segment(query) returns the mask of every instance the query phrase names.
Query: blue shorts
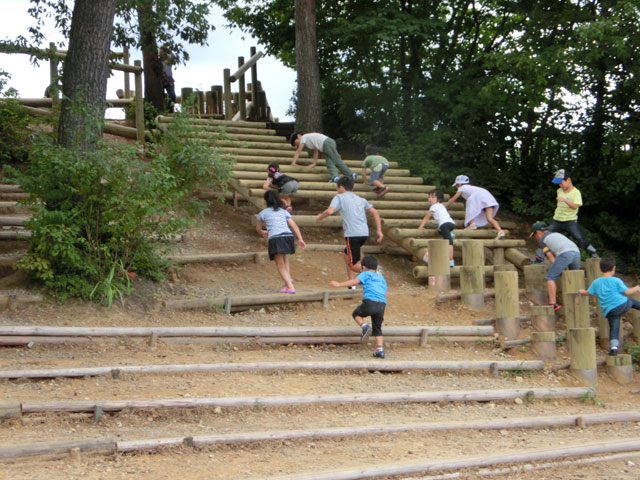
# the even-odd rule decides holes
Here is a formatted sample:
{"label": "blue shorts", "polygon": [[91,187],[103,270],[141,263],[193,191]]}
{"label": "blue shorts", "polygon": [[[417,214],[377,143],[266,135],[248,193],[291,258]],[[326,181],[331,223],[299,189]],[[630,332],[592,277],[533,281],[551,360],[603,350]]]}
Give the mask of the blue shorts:
{"label": "blue shorts", "polygon": [[549,280],[556,281],[567,267],[571,270],[576,270],[580,269],[581,261],[580,252],[576,251],[569,251],[563,253],[556,257],[555,261],[551,265],[545,278],[545,280]]}

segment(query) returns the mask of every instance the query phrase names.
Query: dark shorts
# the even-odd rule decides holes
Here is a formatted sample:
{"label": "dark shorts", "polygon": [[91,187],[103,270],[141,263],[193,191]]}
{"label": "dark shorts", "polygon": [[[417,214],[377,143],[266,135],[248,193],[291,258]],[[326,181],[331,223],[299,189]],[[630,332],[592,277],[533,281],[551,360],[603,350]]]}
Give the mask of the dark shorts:
{"label": "dark shorts", "polygon": [[449,244],[453,246],[453,238],[451,235],[452,230],[455,228],[455,224],[450,222],[448,222],[441,225],[438,230],[440,233],[443,239],[449,240]]}
{"label": "dark shorts", "polygon": [[347,245],[343,252],[349,257],[349,265],[353,265],[359,262],[361,258],[361,254],[360,249],[365,244],[369,237],[361,236],[363,237],[345,237],[346,245]]}
{"label": "dark shorts", "polygon": [[294,239],[293,235],[281,235],[272,238],[268,240],[268,251],[270,260],[274,260],[276,254],[291,254],[295,253],[295,246]]}
{"label": "dark shorts", "polygon": [[382,166],[381,170],[377,171],[373,170],[370,172],[370,179],[369,184],[372,185],[374,181],[378,180],[382,177],[383,177],[387,170],[388,170],[389,166],[388,164],[382,164]]}
{"label": "dark shorts", "polygon": [[298,181],[296,180],[291,180],[287,182],[280,188],[280,194],[285,196],[289,196],[294,194],[297,193],[298,189]]}
{"label": "dark shorts", "polygon": [[382,336],[381,326],[383,322],[384,313],[386,305],[385,303],[368,299],[366,299],[353,311],[352,315],[355,319],[356,316],[363,317],[371,317],[372,329],[372,335],[377,336]]}
{"label": "dark shorts", "polygon": [[576,270],[580,269],[581,263],[580,251],[568,251],[556,256],[555,260],[551,265],[544,280],[549,280],[556,281],[561,275],[564,270],[568,268],[570,270]]}

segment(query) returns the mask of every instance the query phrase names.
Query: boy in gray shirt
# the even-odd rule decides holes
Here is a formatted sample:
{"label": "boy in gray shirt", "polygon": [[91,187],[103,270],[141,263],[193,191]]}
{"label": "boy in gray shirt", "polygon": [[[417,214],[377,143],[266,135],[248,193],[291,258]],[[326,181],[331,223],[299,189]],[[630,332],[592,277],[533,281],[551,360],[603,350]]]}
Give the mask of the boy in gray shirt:
{"label": "boy in gray shirt", "polygon": [[351,177],[342,176],[337,183],[338,194],[333,198],[329,207],[317,216],[317,221],[320,221],[336,212],[341,213],[346,247],[344,251],[344,258],[349,280],[355,278],[355,273],[361,273],[360,249],[369,237],[369,231],[366,214],[371,213],[375,221],[377,233],[377,243],[381,242],[383,238],[379,213],[369,202],[353,193],[354,181]]}
{"label": "boy in gray shirt", "polygon": [[562,234],[548,231],[548,226],[543,222],[535,222],[531,228],[531,234],[538,242],[543,255],[549,259],[552,263],[545,278],[547,285],[549,305],[554,306],[554,310],[560,309],[561,305],[556,302],[557,290],[556,281],[567,267],[571,270],[579,270],[581,265],[580,251],[577,245]]}

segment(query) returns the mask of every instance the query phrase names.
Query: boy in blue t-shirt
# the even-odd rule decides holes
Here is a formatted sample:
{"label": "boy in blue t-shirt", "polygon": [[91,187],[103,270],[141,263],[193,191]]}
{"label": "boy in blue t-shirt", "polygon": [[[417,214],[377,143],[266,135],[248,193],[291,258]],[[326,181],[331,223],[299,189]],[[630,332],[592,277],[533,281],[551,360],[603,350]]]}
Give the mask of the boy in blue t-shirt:
{"label": "boy in blue t-shirt", "polygon": [[596,279],[587,290],[583,289],[579,290],[578,293],[590,296],[597,295],[601,308],[603,314],[609,322],[610,330],[610,346],[609,355],[617,355],[619,348],[619,336],[620,318],[632,308],[640,310],[640,301],[627,297],[640,291],[640,284],[629,289],[620,278],[614,277],[615,271],[615,259],[611,258],[602,258],[600,264],[602,276]]}
{"label": "boy in blue t-shirt", "polygon": [[[383,346],[383,336],[381,328],[384,318],[384,313],[386,305],[386,297],[387,285],[383,276],[377,272],[378,263],[375,257],[368,255],[361,260],[362,272],[355,278],[343,282],[331,281],[330,284],[335,287],[347,287],[362,284],[363,288],[363,301],[352,313],[354,320],[362,329],[361,341],[365,340],[372,332],[375,337],[376,341],[376,352],[372,355],[377,358],[385,358],[385,354]],[[363,318],[371,316],[372,327],[368,324],[364,322]]]}

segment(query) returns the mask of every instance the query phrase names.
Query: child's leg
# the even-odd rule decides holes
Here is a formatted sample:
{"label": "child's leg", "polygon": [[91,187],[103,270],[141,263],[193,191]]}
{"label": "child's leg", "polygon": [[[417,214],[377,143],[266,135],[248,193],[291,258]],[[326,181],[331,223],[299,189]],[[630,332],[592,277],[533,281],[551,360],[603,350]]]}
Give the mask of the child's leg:
{"label": "child's leg", "polygon": [[614,314],[610,312],[606,319],[609,321],[609,326],[610,330],[609,337],[610,338],[609,343],[610,349],[616,350],[619,349],[620,320],[622,316]]}
{"label": "child's leg", "polygon": [[372,186],[373,185],[380,189],[384,188],[384,185],[382,181],[380,180],[375,180],[372,182]]}
{"label": "child's leg", "polygon": [[355,272],[360,270],[355,270],[356,266],[360,267],[360,263],[358,262],[357,264],[353,265],[349,262],[351,262],[350,258],[348,254],[344,254],[344,258],[348,279],[350,280],[355,278]]}
{"label": "child's leg", "polygon": [[291,282],[290,275],[288,271],[287,260],[287,255],[283,254],[276,254],[274,258],[278,272],[282,279],[286,287],[293,290],[293,285]]}
{"label": "child's leg", "polygon": [[285,207],[287,207],[291,205],[291,200],[290,196],[285,195],[281,195],[280,197]]}
{"label": "child's leg", "polygon": [[354,315],[353,317],[354,321],[358,324],[361,328],[364,323],[364,319],[363,317],[358,315]]}
{"label": "child's leg", "polygon": [[488,207],[484,209],[485,215],[486,213],[487,220],[493,227],[493,228],[499,232],[503,231],[502,230],[502,229],[498,222],[495,220],[494,215],[494,208],[492,207]]}
{"label": "child's leg", "polygon": [[286,270],[287,277],[293,286],[290,270],[290,260],[289,255],[284,255],[285,270]]}
{"label": "child's leg", "polygon": [[547,283],[548,297],[548,303],[553,306],[556,302],[557,289],[556,282],[553,280],[547,280],[546,283]]}

